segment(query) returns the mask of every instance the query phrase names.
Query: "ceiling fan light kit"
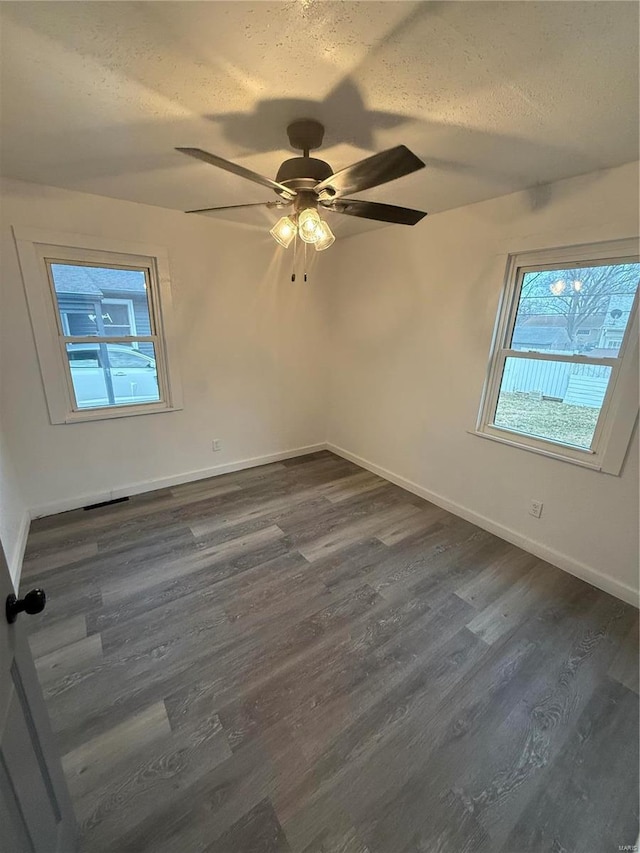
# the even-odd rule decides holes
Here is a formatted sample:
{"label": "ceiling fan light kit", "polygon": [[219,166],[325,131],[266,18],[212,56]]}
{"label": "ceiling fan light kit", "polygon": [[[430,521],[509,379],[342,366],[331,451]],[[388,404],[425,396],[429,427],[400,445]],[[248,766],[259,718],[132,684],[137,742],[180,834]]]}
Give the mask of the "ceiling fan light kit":
{"label": "ceiling fan light kit", "polygon": [[286,249],[291,243],[295,237],[297,232],[297,227],[295,222],[287,216],[282,216],[270,231],[270,233],[277,242]]}
{"label": "ceiling fan light kit", "polygon": [[[293,149],[302,150],[302,156],[287,159],[280,166],[275,181],[236,164],[197,148],[176,148],[180,152],[274,190],[279,197],[278,201],[244,205],[233,205],[234,208],[251,207],[282,208],[293,205],[294,211],[280,218],[270,232],[274,239],[286,249],[298,236],[303,243],[314,245],[316,251],[324,251],[336,241],[327,222],[321,219],[318,208],[342,214],[395,224],[414,225],[426,216],[425,212],[386,204],[346,198],[345,194],[376,187],[423,168],[425,164],[405,146],[400,145],[374,155],[336,172],[325,161],[309,156],[309,151],[321,146],[324,135],[324,125],[312,119],[301,119],[291,123],[286,130]],[[186,211],[190,213],[206,213],[229,208],[225,206]]]}
{"label": "ceiling fan light kit", "polygon": [[321,220],[319,228],[320,236],[314,244],[315,251],[322,251],[330,247],[335,241],[335,237],[326,221]]}
{"label": "ceiling fan light kit", "polygon": [[320,233],[320,218],[315,208],[304,208],[298,215],[298,234],[303,242],[313,244],[319,239]]}

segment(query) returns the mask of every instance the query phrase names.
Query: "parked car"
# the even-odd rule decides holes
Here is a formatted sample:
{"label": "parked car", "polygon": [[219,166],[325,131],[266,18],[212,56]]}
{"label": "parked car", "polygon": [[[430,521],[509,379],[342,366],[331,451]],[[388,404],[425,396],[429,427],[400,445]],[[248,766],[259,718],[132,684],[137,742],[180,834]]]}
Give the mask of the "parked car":
{"label": "parked car", "polygon": [[[70,344],[67,348],[67,352],[76,400],[78,408],[115,405],[128,405],[156,401],[160,399],[155,359],[130,345],[118,344],[101,344],[97,342]],[[113,389],[110,393],[109,383]]]}

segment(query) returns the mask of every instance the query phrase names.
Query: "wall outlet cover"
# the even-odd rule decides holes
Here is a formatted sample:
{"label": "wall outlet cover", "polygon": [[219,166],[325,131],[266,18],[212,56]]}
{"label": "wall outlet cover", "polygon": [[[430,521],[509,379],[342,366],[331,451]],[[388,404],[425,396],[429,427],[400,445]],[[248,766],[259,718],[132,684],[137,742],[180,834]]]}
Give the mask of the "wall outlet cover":
{"label": "wall outlet cover", "polygon": [[529,512],[532,516],[536,518],[540,518],[542,514],[543,506],[543,502],[536,500],[531,500],[530,505]]}

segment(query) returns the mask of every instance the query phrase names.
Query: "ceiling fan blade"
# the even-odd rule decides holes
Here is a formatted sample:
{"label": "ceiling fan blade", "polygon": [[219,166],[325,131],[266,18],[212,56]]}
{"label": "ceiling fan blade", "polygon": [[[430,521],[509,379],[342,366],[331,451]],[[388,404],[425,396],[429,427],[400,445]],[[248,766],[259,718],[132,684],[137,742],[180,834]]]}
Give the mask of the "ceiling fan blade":
{"label": "ceiling fan blade", "polygon": [[425,212],[398,206],[360,200],[341,198],[332,203],[323,202],[322,206],[335,212],[395,224],[415,225],[428,214]]}
{"label": "ceiling fan blade", "polygon": [[244,204],[223,206],[200,209],[196,209],[185,211],[187,213],[205,213],[235,209],[250,208],[283,208],[288,206],[288,202],[272,201],[274,202],[265,202]]}
{"label": "ceiling fan blade", "polygon": [[273,189],[287,198],[293,198],[296,194],[295,190],[288,188],[284,185],[276,182],[235,163],[229,161],[198,148],[182,147],[175,148],[175,150],[232,173],[268,188]]}
{"label": "ceiling fan blade", "polygon": [[357,192],[386,183],[423,168],[425,164],[404,145],[400,145],[381,152],[345,168],[335,173],[317,185],[315,191],[323,198],[339,197],[348,193]]}

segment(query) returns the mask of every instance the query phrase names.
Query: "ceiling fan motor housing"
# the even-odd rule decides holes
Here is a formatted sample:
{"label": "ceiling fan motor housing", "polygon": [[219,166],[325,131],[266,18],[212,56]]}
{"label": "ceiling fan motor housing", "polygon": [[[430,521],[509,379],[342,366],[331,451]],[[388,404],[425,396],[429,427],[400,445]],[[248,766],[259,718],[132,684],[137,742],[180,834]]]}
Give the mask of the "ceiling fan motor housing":
{"label": "ceiling fan motor housing", "polygon": [[295,157],[284,161],[279,168],[275,181],[297,191],[304,190],[313,190],[316,185],[333,174],[331,166],[323,160],[309,157]]}

